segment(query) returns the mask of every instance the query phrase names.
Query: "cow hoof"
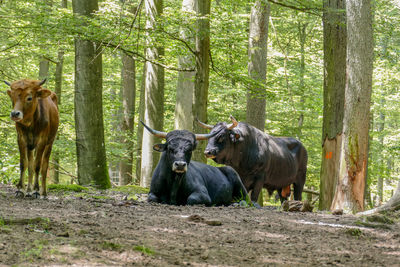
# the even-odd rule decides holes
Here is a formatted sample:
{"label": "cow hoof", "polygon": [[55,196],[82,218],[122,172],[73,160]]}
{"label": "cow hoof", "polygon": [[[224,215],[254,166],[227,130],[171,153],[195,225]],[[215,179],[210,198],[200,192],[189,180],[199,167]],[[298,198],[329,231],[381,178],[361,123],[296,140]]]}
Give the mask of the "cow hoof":
{"label": "cow hoof", "polygon": [[15,196],[18,198],[23,198],[24,197],[24,193],[22,191],[18,190],[15,192]]}
{"label": "cow hoof", "polygon": [[40,193],[39,192],[35,192],[32,194],[35,199],[39,199],[40,197]]}

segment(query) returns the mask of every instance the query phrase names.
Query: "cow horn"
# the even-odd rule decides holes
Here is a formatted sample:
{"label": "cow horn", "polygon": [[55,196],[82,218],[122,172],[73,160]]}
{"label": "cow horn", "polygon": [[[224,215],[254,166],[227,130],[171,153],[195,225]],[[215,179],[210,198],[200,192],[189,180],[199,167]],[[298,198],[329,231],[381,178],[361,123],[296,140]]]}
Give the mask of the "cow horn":
{"label": "cow horn", "polygon": [[206,124],[202,122],[197,118],[196,119],[197,123],[203,128],[205,129],[209,129],[209,130],[213,128],[213,126],[208,124]]}
{"label": "cow horn", "polygon": [[10,83],[4,80],[4,83],[9,86],[10,86]]}
{"label": "cow horn", "polygon": [[216,135],[218,133],[216,132],[212,133],[206,134],[195,134],[196,138],[196,140],[207,140],[212,137]]}
{"label": "cow horn", "polygon": [[147,130],[155,136],[158,137],[162,138],[166,138],[167,133],[155,130],[149,127],[142,121],[140,121]]}
{"label": "cow horn", "polygon": [[48,79],[46,78],[42,80],[39,84],[39,86],[43,85],[46,81]]}
{"label": "cow horn", "polygon": [[238,123],[236,119],[231,115],[230,114],[230,118],[232,122],[233,123],[227,126],[228,128],[228,130],[232,130],[233,128],[237,127]]}

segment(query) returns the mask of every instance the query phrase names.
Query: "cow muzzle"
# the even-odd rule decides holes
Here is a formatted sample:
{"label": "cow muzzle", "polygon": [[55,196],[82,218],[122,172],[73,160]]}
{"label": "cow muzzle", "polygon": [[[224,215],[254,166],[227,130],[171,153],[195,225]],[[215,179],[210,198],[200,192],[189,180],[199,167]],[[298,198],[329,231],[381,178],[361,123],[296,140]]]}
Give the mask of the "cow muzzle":
{"label": "cow muzzle", "polygon": [[216,150],[214,149],[209,149],[211,150],[206,149],[204,152],[204,155],[208,158],[212,159],[216,158]]}
{"label": "cow muzzle", "polygon": [[19,121],[23,119],[23,112],[21,112],[23,111],[13,110],[10,115],[10,118],[14,121]]}
{"label": "cow muzzle", "polygon": [[183,161],[175,161],[172,166],[172,171],[176,172],[177,173],[185,173],[187,170],[187,163]]}

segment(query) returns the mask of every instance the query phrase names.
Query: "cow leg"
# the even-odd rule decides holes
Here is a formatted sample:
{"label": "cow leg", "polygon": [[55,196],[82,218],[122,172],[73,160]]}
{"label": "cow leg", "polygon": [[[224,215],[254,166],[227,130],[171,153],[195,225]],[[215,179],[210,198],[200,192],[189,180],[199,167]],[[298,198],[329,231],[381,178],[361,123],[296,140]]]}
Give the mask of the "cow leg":
{"label": "cow leg", "polygon": [[253,203],[257,203],[258,199],[258,197],[263,187],[264,183],[264,177],[256,177],[255,180],[254,186],[253,186],[251,194],[251,200]]}
{"label": "cow leg", "polygon": [[299,170],[296,178],[296,182],[294,184],[294,199],[297,200],[301,201],[302,199],[302,193],[306,178],[306,171],[300,170]]}
{"label": "cow leg", "polygon": [[23,191],[25,186],[24,181],[24,175],[26,168],[28,164],[27,156],[27,152],[26,141],[25,143],[19,135],[18,137],[18,143],[20,155],[20,177],[19,181],[17,185],[16,197],[23,197],[24,195]]}
{"label": "cow leg", "polygon": [[32,182],[33,178],[34,170],[33,150],[29,150],[28,148],[27,154],[28,158],[27,162],[28,166],[28,182],[27,193],[27,197],[31,197],[32,186]]}
{"label": "cow leg", "polygon": [[203,204],[207,206],[210,206],[211,204],[211,199],[207,192],[196,191],[189,195],[187,202],[188,205],[199,205]]}
{"label": "cow leg", "polygon": [[33,194],[35,198],[39,198],[40,197],[39,188],[39,174],[41,166],[43,153],[45,146],[43,145],[38,144],[37,148],[36,149],[34,165],[35,165],[35,173],[34,188],[35,192]]}
{"label": "cow leg", "polygon": [[40,171],[41,171],[41,190],[40,194],[44,197],[48,196],[47,195],[47,192],[46,183],[49,160],[52,148],[52,144],[46,146],[43,154]]}

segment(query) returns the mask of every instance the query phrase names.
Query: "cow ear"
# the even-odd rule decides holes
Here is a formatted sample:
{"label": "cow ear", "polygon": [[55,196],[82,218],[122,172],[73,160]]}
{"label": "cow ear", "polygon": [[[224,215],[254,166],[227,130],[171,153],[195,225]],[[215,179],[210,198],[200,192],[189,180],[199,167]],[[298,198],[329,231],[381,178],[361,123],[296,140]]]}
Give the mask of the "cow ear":
{"label": "cow ear", "polygon": [[162,152],[166,150],[167,146],[166,144],[155,144],[153,147],[154,150],[160,152]]}
{"label": "cow ear", "polygon": [[11,97],[11,90],[7,90],[7,94]]}
{"label": "cow ear", "polygon": [[242,141],[242,136],[240,131],[236,129],[233,129],[230,134],[231,141],[234,143],[241,141]]}
{"label": "cow ear", "polygon": [[51,95],[51,91],[46,89],[40,89],[36,92],[36,96],[40,98],[45,98]]}

